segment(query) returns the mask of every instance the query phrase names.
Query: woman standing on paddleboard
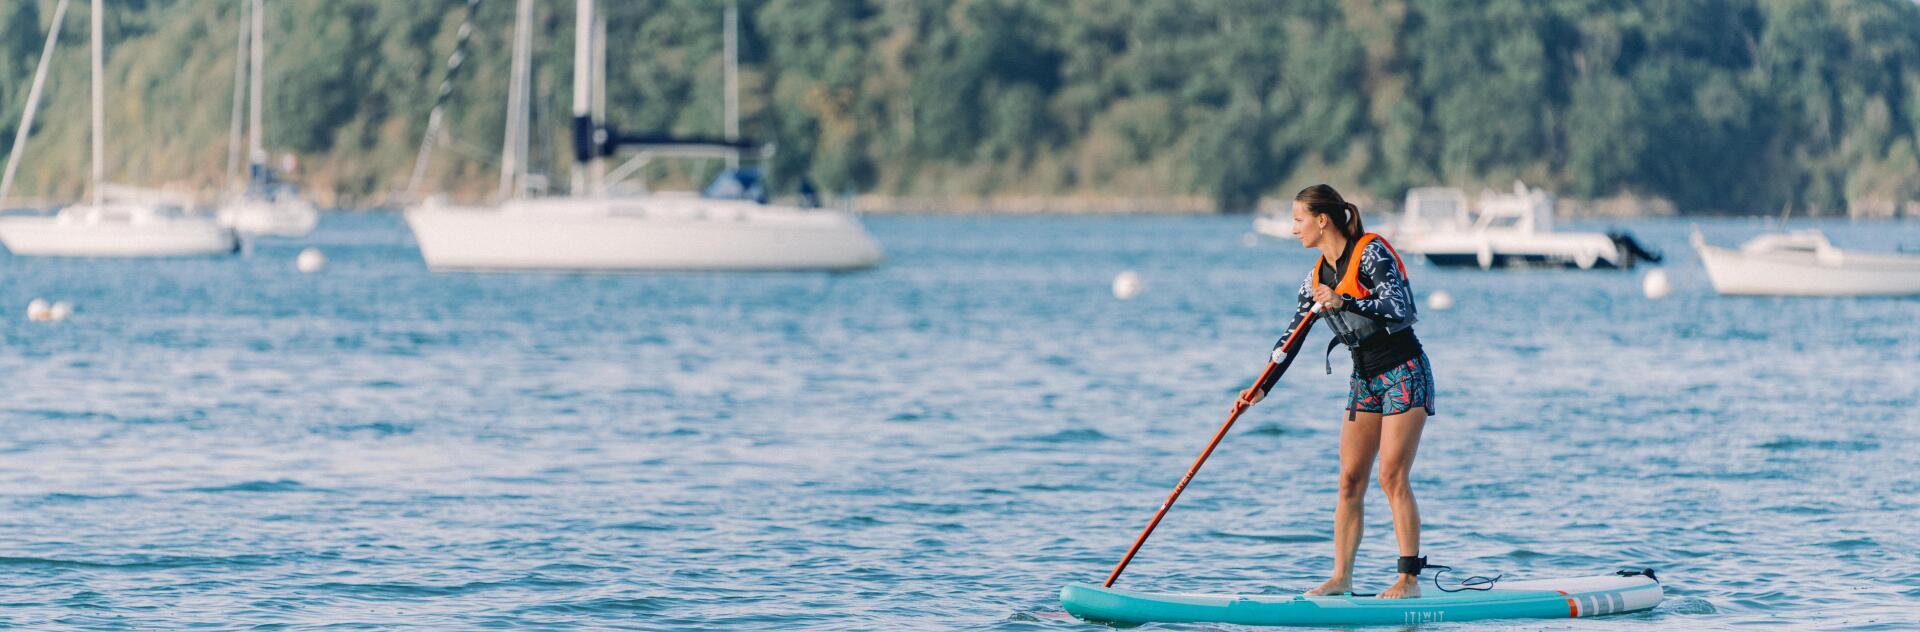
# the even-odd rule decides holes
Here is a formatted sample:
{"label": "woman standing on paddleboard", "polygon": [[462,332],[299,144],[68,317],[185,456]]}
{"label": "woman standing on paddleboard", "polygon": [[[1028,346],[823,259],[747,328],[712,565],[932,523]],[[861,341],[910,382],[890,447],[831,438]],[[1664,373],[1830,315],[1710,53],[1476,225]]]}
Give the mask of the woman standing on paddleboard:
{"label": "woman standing on paddleboard", "polygon": [[1300,190],[1292,206],[1292,232],[1306,248],[1319,249],[1321,256],[1298,291],[1296,314],[1287,330],[1295,333],[1277,342],[1272,355],[1278,367],[1262,382],[1241,395],[1249,403],[1260,401],[1298,354],[1310,324],[1300,328],[1303,319],[1313,318],[1316,305],[1335,332],[1335,344],[1345,343],[1354,358],[1346,413],[1340,436],[1340,472],[1335,520],[1335,564],[1332,577],[1307,595],[1350,594],[1355,555],[1363,533],[1363,503],[1373,461],[1379,456],[1380,484],[1390,506],[1400,555],[1398,581],[1378,596],[1386,599],[1419,596],[1418,576],[1426,561],[1419,556],[1420,520],[1409,478],[1425,422],[1433,412],[1434,388],[1430,364],[1411,328],[1417,319],[1412,292],[1399,256],[1385,240],[1364,231],[1357,209],[1326,183]]}

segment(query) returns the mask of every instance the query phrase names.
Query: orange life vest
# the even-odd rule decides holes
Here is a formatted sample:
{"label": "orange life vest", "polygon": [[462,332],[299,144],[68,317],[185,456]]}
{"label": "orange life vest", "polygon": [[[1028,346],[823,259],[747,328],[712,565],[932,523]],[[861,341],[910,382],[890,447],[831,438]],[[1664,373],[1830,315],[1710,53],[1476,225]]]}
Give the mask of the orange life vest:
{"label": "orange life vest", "polygon": [[[1372,293],[1359,281],[1359,256],[1363,255],[1366,247],[1370,242],[1377,239],[1387,247],[1403,277],[1406,276],[1406,268],[1396,250],[1385,239],[1374,233],[1364,233],[1351,247],[1354,254],[1349,257],[1349,267],[1344,272],[1333,291],[1344,299],[1365,299]],[[1325,262],[1324,255],[1317,258],[1309,278],[1317,285],[1319,277],[1318,271]]]}

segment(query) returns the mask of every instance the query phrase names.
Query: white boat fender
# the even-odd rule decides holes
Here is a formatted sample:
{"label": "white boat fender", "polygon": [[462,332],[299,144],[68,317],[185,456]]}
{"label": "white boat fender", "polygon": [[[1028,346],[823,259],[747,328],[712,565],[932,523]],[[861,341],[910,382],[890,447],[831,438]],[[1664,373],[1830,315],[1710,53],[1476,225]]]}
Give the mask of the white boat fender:
{"label": "white boat fender", "polygon": [[1591,269],[1596,262],[1598,257],[1597,253],[1590,250],[1583,250],[1577,254],[1575,262],[1578,268],[1584,270]]}
{"label": "white boat fender", "polygon": [[1820,264],[1824,266],[1837,268],[1842,267],[1845,263],[1845,258],[1844,251],[1823,244],[1815,250],[1815,260]]}

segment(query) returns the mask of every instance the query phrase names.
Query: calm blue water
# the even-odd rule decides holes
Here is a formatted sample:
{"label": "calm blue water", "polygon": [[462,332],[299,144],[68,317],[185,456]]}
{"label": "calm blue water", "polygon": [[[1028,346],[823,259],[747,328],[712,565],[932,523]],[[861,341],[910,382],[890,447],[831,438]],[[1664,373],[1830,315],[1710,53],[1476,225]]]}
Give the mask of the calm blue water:
{"label": "calm blue water", "polygon": [[[0,258],[0,431],[0,623],[32,627],[322,626],[914,629],[1088,629],[1058,610],[1059,585],[1102,578],[1222,419],[1235,392],[1259,371],[1310,256],[1289,244],[1242,245],[1245,218],[870,217],[892,261],[867,273],[573,277],[428,274],[393,215],[329,216],[310,240],[263,242],[247,258],[146,262]],[[1734,628],[1773,625],[1901,629],[1920,624],[1920,300],[1716,298],[1686,245],[1686,221],[1630,226],[1669,254],[1674,297],[1644,300],[1636,273],[1412,271],[1416,292],[1450,291],[1455,309],[1424,312],[1419,331],[1437,368],[1440,398],[1414,473],[1432,558],[1472,573],[1545,578],[1652,565],[1666,581],[1670,599],[1653,613],[1600,620],[1510,623],[1516,629]],[[1140,589],[1222,592],[1304,591],[1327,572],[1344,359],[1331,377],[1306,359],[1235,430],[1121,581]],[[1387,509],[1375,494],[1361,556],[1361,589],[1384,587],[1393,558]],[[1828,223],[1841,246],[1920,249],[1920,223]],[[61,325],[25,321],[31,298],[73,301],[79,312]],[[1737,220],[1701,222],[1711,241],[1734,245],[1766,226]],[[1109,281],[1131,267],[1148,283],[1139,299],[1115,301]],[[308,244],[332,258],[324,274],[298,275],[291,261]]]}

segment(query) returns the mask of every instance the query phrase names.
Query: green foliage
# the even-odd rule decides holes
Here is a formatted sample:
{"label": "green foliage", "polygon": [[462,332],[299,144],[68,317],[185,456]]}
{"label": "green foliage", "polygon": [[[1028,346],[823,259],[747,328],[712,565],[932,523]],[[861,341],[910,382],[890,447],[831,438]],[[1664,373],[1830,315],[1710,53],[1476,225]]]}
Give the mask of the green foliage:
{"label": "green foliage", "polygon": [[[1234,211],[1322,179],[1375,199],[1396,199],[1408,186],[1502,184],[1518,176],[1577,198],[1628,194],[1669,198],[1685,211],[1773,212],[1787,203],[1814,212],[1892,208],[1920,196],[1920,6],[1904,0],[1704,0],[1670,3],[1425,0],[741,0],[742,126],[745,137],[776,142],[775,183],[790,190],[805,175],[827,191],[862,190],[896,194],[1203,195]],[[345,204],[378,202],[405,184],[458,27],[467,17],[465,0],[269,0],[268,146],[303,157],[303,180]],[[208,191],[221,185],[240,0],[113,1],[108,19],[110,178],[144,184],[182,183]],[[708,136],[722,134],[721,4],[712,0],[602,1],[608,19],[609,119],[623,131]],[[502,131],[513,1],[483,0],[445,124],[454,143],[435,160],[431,186],[465,196],[489,191]],[[72,197],[85,183],[87,5],[74,3],[19,184],[21,196]],[[535,167],[565,181],[573,35],[572,3],[542,0],[535,14]],[[0,149],[11,143],[54,0],[21,0],[0,5]],[[653,174],[689,184],[706,172],[684,169]]]}

